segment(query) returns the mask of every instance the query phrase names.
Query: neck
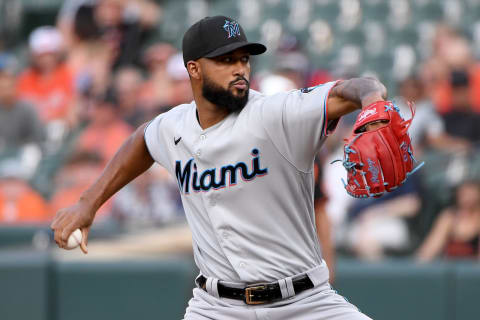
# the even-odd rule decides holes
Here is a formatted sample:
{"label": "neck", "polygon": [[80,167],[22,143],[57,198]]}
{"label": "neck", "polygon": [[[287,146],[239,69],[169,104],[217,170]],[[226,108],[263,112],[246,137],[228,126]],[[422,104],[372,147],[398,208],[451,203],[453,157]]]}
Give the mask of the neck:
{"label": "neck", "polygon": [[196,95],[194,92],[194,99],[196,103],[199,123],[202,129],[205,129],[212,126],[226,118],[229,114],[227,110],[220,108],[204,98],[201,94],[197,92]]}

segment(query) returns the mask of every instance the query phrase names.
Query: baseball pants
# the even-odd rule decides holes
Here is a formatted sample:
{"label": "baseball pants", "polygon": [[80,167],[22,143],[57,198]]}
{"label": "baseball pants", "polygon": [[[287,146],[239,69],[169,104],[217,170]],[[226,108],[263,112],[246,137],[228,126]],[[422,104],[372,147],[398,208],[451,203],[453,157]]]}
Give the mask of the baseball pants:
{"label": "baseball pants", "polygon": [[304,291],[292,297],[268,304],[264,305],[246,305],[243,301],[217,297],[199,288],[193,289],[193,297],[189,302],[184,319],[185,320],[288,320],[292,319],[299,320],[370,320],[372,319],[362,313],[353,305],[331,288],[327,280],[312,288]]}

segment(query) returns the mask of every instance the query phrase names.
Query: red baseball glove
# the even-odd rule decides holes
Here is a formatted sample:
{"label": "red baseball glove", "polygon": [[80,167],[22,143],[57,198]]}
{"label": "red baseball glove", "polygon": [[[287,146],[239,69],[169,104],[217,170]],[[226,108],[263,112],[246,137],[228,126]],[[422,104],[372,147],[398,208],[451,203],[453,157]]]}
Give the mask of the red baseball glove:
{"label": "red baseball glove", "polygon": [[[345,140],[343,165],[347,171],[347,182],[343,181],[346,191],[352,196],[357,198],[380,197],[385,191],[390,192],[395,189],[405,181],[409,175],[413,173],[421,167],[423,162],[414,169],[416,161],[414,157],[408,130],[415,113],[411,103],[408,103],[412,113],[411,119],[405,121],[401,116],[398,108],[391,101],[378,101],[363,109],[359,114],[354,125],[352,135]],[[376,123],[381,122],[381,127]]]}

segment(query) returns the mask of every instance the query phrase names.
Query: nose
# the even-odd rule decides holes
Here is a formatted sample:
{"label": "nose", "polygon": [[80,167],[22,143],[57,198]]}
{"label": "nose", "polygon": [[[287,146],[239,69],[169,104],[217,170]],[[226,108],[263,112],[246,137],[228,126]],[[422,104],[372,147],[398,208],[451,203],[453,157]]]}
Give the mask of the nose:
{"label": "nose", "polygon": [[247,72],[248,66],[244,63],[241,61],[237,61],[234,66],[234,76],[239,76],[244,77]]}

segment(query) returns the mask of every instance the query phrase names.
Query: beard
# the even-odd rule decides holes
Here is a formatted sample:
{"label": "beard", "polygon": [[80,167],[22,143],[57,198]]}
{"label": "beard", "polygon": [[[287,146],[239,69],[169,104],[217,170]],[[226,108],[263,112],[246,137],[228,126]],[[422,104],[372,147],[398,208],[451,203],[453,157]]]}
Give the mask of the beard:
{"label": "beard", "polygon": [[[242,110],[248,102],[249,90],[249,84],[248,80],[240,76],[233,81],[229,83],[228,89],[224,89],[211,80],[207,77],[204,77],[204,80],[202,88],[202,93],[203,97],[216,106],[229,112],[238,112]],[[235,96],[230,90],[233,86],[235,82],[241,80],[245,80],[247,88],[241,91],[241,95]]]}

